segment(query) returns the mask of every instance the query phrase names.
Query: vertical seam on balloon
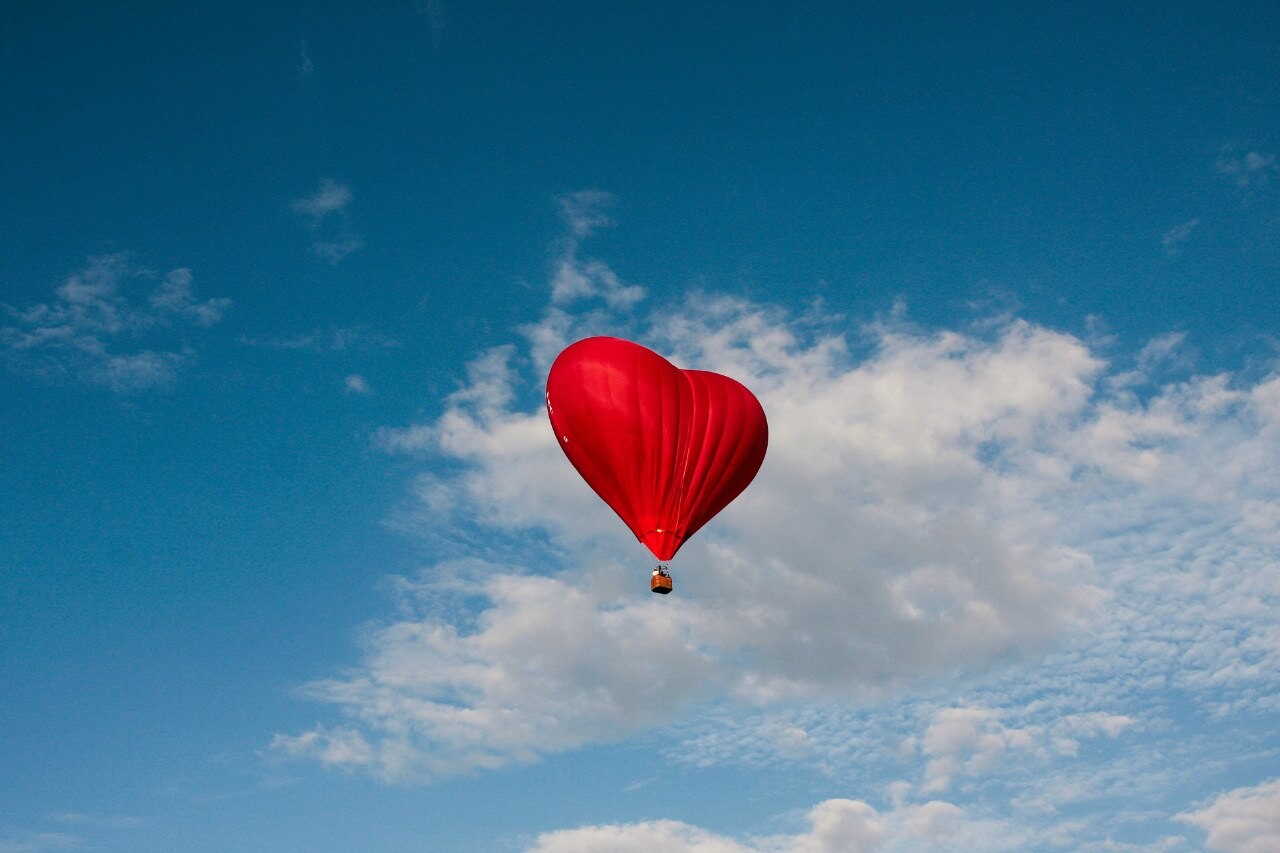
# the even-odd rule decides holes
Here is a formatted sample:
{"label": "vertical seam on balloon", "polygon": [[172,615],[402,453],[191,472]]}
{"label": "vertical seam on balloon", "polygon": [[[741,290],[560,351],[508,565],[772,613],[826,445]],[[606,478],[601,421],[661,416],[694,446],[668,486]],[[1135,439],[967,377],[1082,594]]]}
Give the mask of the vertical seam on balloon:
{"label": "vertical seam on balloon", "polygon": [[[724,401],[724,386],[720,383],[704,384],[706,406],[705,431],[699,457],[698,465],[695,471],[697,487],[694,496],[693,504],[703,506],[706,498],[710,481],[710,471],[714,469],[718,470],[722,467],[716,464],[726,429],[726,423],[711,423],[711,415],[718,412],[722,418],[726,408]],[[710,398],[714,392],[717,396],[714,406]],[[690,518],[690,522],[698,520]]]}
{"label": "vertical seam on balloon", "polygon": [[693,431],[694,427],[693,417],[707,408],[700,405],[700,388],[689,373],[682,371],[682,377],[689,390],[690,411],[685,414],[689,421],[689,430],[680,474],[681,490],[677,528],[682,534],[686,531],[691,515],[690,505],[696,504],[697,492],[693,481],[698,469],[695,465],[691,468],[693,446],[696,442]]}

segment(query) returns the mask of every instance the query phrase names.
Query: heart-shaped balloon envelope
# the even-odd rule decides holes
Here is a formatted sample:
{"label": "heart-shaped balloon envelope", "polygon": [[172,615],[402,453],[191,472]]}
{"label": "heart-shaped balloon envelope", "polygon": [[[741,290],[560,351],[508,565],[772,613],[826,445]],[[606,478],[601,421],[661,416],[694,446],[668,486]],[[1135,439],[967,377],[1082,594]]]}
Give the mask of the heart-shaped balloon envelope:
{"label": "heart-shaped balloon envelope", "polygon": [[554,361],[547,382],[547,412],[560,447],[583,478],[661,562],[672,558],[684,542],[745,489],[761,467],[767,447],[768,429],[763,409],[753,394],[736,380],[711,372],[679,369],[657,354],[637,344],[613,337],[593,337],[571,344]]}

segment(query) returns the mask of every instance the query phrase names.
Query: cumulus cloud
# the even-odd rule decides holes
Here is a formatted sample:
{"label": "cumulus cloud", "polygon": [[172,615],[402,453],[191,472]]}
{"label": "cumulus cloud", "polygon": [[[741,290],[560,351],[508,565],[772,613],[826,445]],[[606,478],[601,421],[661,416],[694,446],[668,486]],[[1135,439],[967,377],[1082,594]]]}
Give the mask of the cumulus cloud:
{"label": "cumulus cloud", "polygon": [[[430,657],[453,674],[413,687],[433,697],[466,695],[461,711],[476,721],[509,714],[555,727],[529,729],[519,742],[478,731],[467,742],[509,743],[508,758],[624,735],[644,727],[660,710],[723,694],[749,704],[808,697],[869,694],[994,659],[1042,641],[1089,610],[1094,593],[1068,577],[1083,558],[1037,541],[1041,524],[985,476],[974,456],[998,437],[1036,436],[1039,407],[1071,407],[1071,395],[1084,399],[1086,383],[1061,371],[1063,364],[1086,376],[1097,368],[1078,343],[1020,324],[987,343],[956,338],[911,340],[885,332],[881,357],[867,364],[841,366],[846,350],[827,339],[804,348],[746,304],[711,307],[733,330],[666,325],[666,334],[701,349],[696,362],[749,379],[771,412],[772,450],[759,480],[706,541],[685,546],[698,570],[688,580],[693,596],[660,602],[637,599],[618,579],[619,567],[590,554],[633,550],[560,457],[541,411],[515,411],[513,348],[490,351],[469,367],[470,382],[435,423],[383,435],[388,446],[442,453],[470,467],[457,478],[430,478],[422,497],[436,523],[450,528],[474,518],[494,529],[544,529],[586,565],[553,577],[501,573],[478,584],[475,594],[489,605],[472,633],[402,634],[417,618],[376,636],[381,650],[431,640],[409,658]],[[356,713],[386,705],[370,697],[400,676],[380,666],[368,683],[323,686],[323,698],[339,698]],[[931,420],[894,403],[913,382],[937,414]],[[419,735],[433,742],[453,728],[428,715],[417,719]],[[644,637],[663,665],[626,654],[634,637]],[[656,701],[635,704],[637,686]],[[555,713],[530,715],[545,702]]]}
{"label": "cumulus cloud", "polygon": [[612,204],[612,195],[599,191],[582,191],[560,199],[562,217],[569,232],[562,242],[562,249],[554,263],[551,286],[552,302],[561,305],[583,299],[602,298],[610,309],[625,309],[642,300],[646,294],[644,288],[637,285],[625,285],[607,264],[595,259],[580,259],[579,254],[580,241],[602,228],[614,224],[607,211]]}
{"label": "cumulus cloud", "polygon": [[[718,697],[752,705],[836,696],[872,696],[1039,648],[1059,634],[1100,618],[1094,556],[1065,542],[1054,503],[1101,480],[1126,493],[1136,484],[1184,492],[1227,469],[1202,470],[1176,446],[1203,433],[1197,418],[1250,407],[1251,395],[1208,379],[1173,388],[1144,405],[1128,398],[1098,399],[1102,362],[1074,338],[1015,320],[990,337],[874,329],[874,355],[855,362],[841,340],[823,337],[804,344],[783,320],[756,306],[717,300],[661,321],[662,335],[692,362],[747,378],[770,412],[773,446],[757,483],[703,537],[688,544],[683,562],[697,569],[677,578],[690,594],[655,603],[625,587],[615,555],[635,551],[560,457],[541,412],[515,405],[525,394],[511,345],[486,353],[469,367],[469,381],[434,422],[383,434],[385,446],[437,455],[463,466],[454,476],[432,475],[420,483],[424,523],[452,529],[477,522],[494,533],[544,530],[575,566],[549,576],[516,565],[473,578],[471,592],[481,614],[465,628],[415,612],[443,565],[405,582],[415,596],[399,604],[408,617],[374,633],[363,677],[314,684],[308,694],[339,704],[381,736],[399,732],[403,751],[484,753],[488,765],[638,732],[662,710]],[[1241,435],[1228,454],[1261,457],[1271,442]],[[649,638],[662,667],[626,652],[634,637]],[[938,746],[936,785],[944,789],[950,757]],[[964,762],[985,760],[982,746]]]}
{"label": "cumulus cloud", "polygon": [[[917,748],[926,761],[918,791],[927,795],[948,790],[957,777],[977,777],[995,775],[1001,762],[1018,752],[1043,760],[1052,757],[1077,755],[1083,741],[1104,737],[1115,739],[1137,724],[1131,716],[1098,711],[1060,715],[1056,714],[1042,722],[1033,721],[1025,708],[997,709],[980,706],[957,706],[937,710],[920,737],[910,736],[903,744],[903,751],[911,755]],[[1021,724],[1009,724],[1010,717],[1023,719]]]}
{"label": "cumulus cloud", "polygon": [[[362,663],[349,674],[307,684],[302,694],[339,710],[340,724],[277,737],[278,751],[399,781],[491,768],[643,732],[659,719],[676,721],[669,759],[696,763],[801,764],[838,776],[900,780],[892,810],[859,814],[884,826],[882,841],[858,840],[867,849],[934,850],[921,840],[949,822],[983,841],[938,849],[1017,849],[1029,830],[972,818],[958,800],[994,785],[1019,814],[1044,817],[1107,799],[1176,812],[1152,793],[1195,766],[1168,703],[1211,717],[1275,712],[1280,687],[1280,596],[1272,580],[1280,552],[1273,509],[1280,494],[1280,376],[1195,375],[1179,335],[1163,335],[1124,360],[1081,338],[1013,317],[957,329],[921,329],[897,315],[863,324],[705,293],[647,313],[602,286],[563,287],[555,265],[550,307],[508,344],[478,354],[437,417],[377,434],[384,449],[415,452],[428,462],[399,524],[472,559],[446,559],[392,583],[395,614],[366,634]],[[539,389],[558,346],[585,335],[620,329],[685,365],[732,374],[757,392],[771,420],[770,451],[756,483],[683,549],[675,567],[677,593],[664,600],[643,592],[646,554],[566,464],[547,425]],[[814,820],[812,831],[778,839],[730,839],[671,822],[567,830],[539,838],[540,851],[588,849],[603,838],[664,849],[827,850]],[[565,208],[573,264],[582,266],[580,241],[603,223],[594,199]],[[1046,847],[1106,849],[1105,833],[1059,820]]]}
{"label": "cumulus cloud", "polygon": [[1190,850],[1181,836],[1164,836],[1150,843],[1127,843],[1110,839],[1079,844],[1056,830],[1033,832],[1001,819],[975,816],[953,803],[937,800],[880,811],[860,800],[832,799],[820,803],[807,814],[808,829],[791,835],[733,838],[681,822],[665,820],[580,827],[541,834],[524,853],[593,853],[604,850],[614,853],[638,853],[659,850],[669,853],[952,853],[957,850],[991,853],[1071,849],[1083,853],[1165,853]]}
{"label": "cumulus cloud", "polygon": [[[330,765],[362,765],[387,778],[442,775],[530,760],[542,752],[559,751],[592,740],[613,740],[706,690],[702,679],[715,677],[714,669],[692,644],[686,621],[653,602],[606,611],[595,596],[561,579],[498,573],[464,587],[465,592],[500,604],[485,611],[470,630],[417,617],[412,599],[438,599],[457,585],[456,571],[432,573],[450,577],[443,591],[430,578],[400,583],[400,606],[416,614],[374,631],[367,641],[367,665],[358,679],[320,681],[307,686],[306,695],[338,704],[374,735],[375,743],[355,748],[353,732],[311,732],[276,743],[294,754],[310,754]],[[637,654],[636,637],[644,637],[644,653]]]}
{"label": "cumulus cloud", "polygon": [[[1005,763],[1034,768],[1032,775],[1015,778],[1027,801],[1039,808],[1106,794],[1149,797],[1185,771],[1185,761],[1166,757],[1203,741],[1210,731],[1239,742],[1249,741],[1252,716],[1274,714],[1280,685],[1280,631],[1274,574],[1280,562],[1273,518],[1259,508],[1274,505],[1280,486],[1272,460],[1277,452],[1276,376],[1251,384],[1216,376],[1171,383],[1143,401],[1128,390],[1113,391],[1101,380],[1087,416],[1030,452],[1005,455],[999,478],[1056,521],[1058,543],[1088,557],[1081,567],[1103,598],[1083,631],[1066,630],[1042,657],[965,682],[969,710],[967,724],[994,749],[932,755],[919,748],[923,731],[935,722],[931,702],[949,708],[945,681],[935,690],[915,688],[904,701],[847,711],[832,705],[786,718],[808,733],[809,762],[844,769],[875,767],[884,772],[902,772],[882,756],[885,738],[910,741],[909,754],[927,762],[941,758],[932,781],[949,784],[972,756],[1001,758],[980,763],[983,776],[1003,772]],[[718,717],[694,728],[675,754],[694,761],[742,761],[761,765],[784,759],[758,735],[756,722]],[[1091,755],[1091,741],[1123,737],[1148,746],[1120,757]],[[1045,772],[1044,753],[1095,762],[1066,774]],[[1168,719],[1170,703],[1187,703],[1196,722],[1175,725]],[[1001,742],[1011,730],[1032,735],[1032,746],[1011,750]],[[1164,754],[1165,765],[1148,764],[1150,757]],[[881,736],[865,743],[868,728]]]}
{"label": "cumulus cloud", "polygon": [[93,257],[84,268],[69,276],[55,289],[53,300],[21,308],[3,306],[12,324],[0,327],[0,344],[12,364],[48,375],[66,374],[125,393],[165,385],[173,381],[182,365],[194,358],[194,350],[172,339],[183,324],[206,329],[220,322],[231,305],[231,299],[217,298],[200,301],[194,295],[192,272],[184,267],[169,271],[145,298],[135,295],[141,285],[153,282],[157,274],[139,266],[127,252]]}
{"label": "cumulus cloud", "polygon": [[1206,844],[1209,849],[1226,853],[1268,853],[1280,849],[1280,779],[1273,779],[1253,787],[1241,788],[1222,794],[1205,807],[1178,815],[1179,820],[1203,829],[1208,835]]}
{"label": "cumulus cloud", "polygon": [[351,374],[346,377],[344,381],[344,387],[348,392],[361,395],[366,395],[373,392],[365,377],[359,374]]}
{"label": "cumulus cloud", "polygon": [[847,799],[831,799],[818,804],[806,815],[807,830],[795,834],[735,839],[672,820],[584,827],[544,833],[525,853],[592,853],[603,850],[619,853],[646,853],[657,850],[667,853],[895,853],[967,850],[999,851],[1027,849],[1028,835],[1001,822],[971,817],[961,807],[935,799],[921,804],[900,806],[883,813],[863,801]]}
{"label": "cumulus cloud", "polygon": [[962,772],[976,774],[989,768],[1009,749],[1027,749],[1034,744],[1034,733],[1028,730],[1006,727],[1000,724],[997,712],[983,708],[949,708],[939,712],[923,736],[922,750],[929,757],[924,788],[926,792],[944,791],[948,788],[954,775]]}

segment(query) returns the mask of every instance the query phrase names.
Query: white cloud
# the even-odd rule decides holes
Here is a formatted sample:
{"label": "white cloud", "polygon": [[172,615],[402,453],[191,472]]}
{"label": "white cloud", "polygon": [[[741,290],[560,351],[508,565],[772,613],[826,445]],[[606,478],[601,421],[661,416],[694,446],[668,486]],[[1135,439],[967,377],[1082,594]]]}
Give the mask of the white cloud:
{"label": "white cloud", "polygon": [[[999,792],[1036,833],[1054,832],[1065,849],[1171,849],[1182,843],[1172,834],[1151,845],[1105,846],[1109,827],[1054,818],[1063,809],[1105,809],[1117,802],[1173,814],[1157,793],[1193,772],[1198,741],[1172,719],[1171,702],[1206,717],[1274,713],[1280,693],[1280,542],[1273,523],[1280,490],[1280,376],[1194,375],[1180,336],[1157,337],[1122,371],[1082,339],[1009,317],[968,329],[921,331],[895,317],[854,329],[836,319],[706,294],[645,315],[609,301],[607,289],[584,288],[520,331],[519,341],[479,354],[438,418],[378,434],[384,448],[414,451],[433,463],[415,483],[415,505],[398,523],[486,561],[447,560],[394,583],[396,615],[368,633],[359,668],[307,686],[304,695],[340,708],[343,724],[278,738],[277,749],[393,779],[426,778],[526,761],[578,746],[638,735],[659,719],[676,722],[669,759],[703,764],[803,765],[849,779],[900,779],[883,850],[929,850],[920,839],[953,819],[982,840],[966,849],[1020,849],[1016,828],[955,815],[976,792]],[[645,594],[646,554],[563,460],[538,402],[546,366],[562,343],[613,328],[626,330],[682,364],[729,373],[757,392],[770,418],[771,449],[756,483],[680,552],[673,597]],[[766,842],[725,839],[677,823],[574,829],[540,839],[546,850],[588,849],[594,831],[773,850],[813,835]],[[943,793],[959,802],[932,806],[919,800]]]}
{"label": "white cloud", "polygon": [[363,239],[355,235],[345,234],[333,240],[319,240],[313,244],[312,250],[315,255],[331,264],[337,264],[350,254],[364,246]]}
{"label": "white cloud", "polygon": [[546,833],[538,837],[525,853],[593,853],[607,849],[611,853],[648,853],[659,850],[665,853],[909,853],[926,853],[961,850],[1003,851],[1026,850],[1030,835],[1003,822],[972,817],[955,804],[935,800],[916,805],[899,806],[883,814],[861,800],[831,799],[818,804],[806,815],[807,830],[791,835],[776,835],[738,840],[675,821],[658,821],[583,827]]}
{"label": "white cloud", "polygon": [[296,737],[277,735],[271,744],[272,748],[286,755],[314,758],[324,764],[344,767],[369,765],[375,760],[374,747],[359,733],[348,728],[329,729],[319,726],[313,730]]}
{"label": "white cloud", "polygon": [[1275,155],[1257,151],[1248,151],[1241,155],[1233,145],[1223,149],[1215,165],[1218,172],[1231,180],[1241,189],[1255,189],[1265,185],[1280,168]]}
{"label": "white cloud", "polygon": [[138,829],[147,825],[143,819],[131,816],[120,815],[114,816],[104,816],[81,813],[64,812],[51,815],[52,820],[63,824],[104,829]]}
{"label": "white cloud", "polygon": [[106,355],[84,371],[83,375],[91,381],[109,386],[116,392],[127,393],[170,384],[175,378],[184,358],[179,353],[142,351],[125,355]]}
{"label": "white cloud", "polygon": [[[1053,716],[1041,723],[1028,708],[995,709],[982,706],[954,706],[937,710],[921,736],[908,738],[903,749],[910,754],[918,747],[926,762],[919,792],[929,794],[948,790],[956,778],[999,775],[1001,762],[1040,763],[1042,767],[1047,760],[1063,756],[1076,757],[1083,742],[1101,737],[1115,739],[1136,726],[1138,722],[1129,716],[1098,711]],[[1027,721],[1019,725],[1008,725],[1004,720],[1016,717]],[[1060,789],[1053,799],[1060,803],[1067,799]],[[1028,805],[1034,805],[1030,797],[1026,799]]]}
{"label": "white cloud", "polygon": [[307,79],[314,75],[314,65],[311,58],[307,40],[304,36],[300,40],[298,65],[296,67],[296,73],[299,79]]}
{"label": "white cloud", "polygon": [[338,183],[329,178],[323,178],[316,192],[310,196],[294,200],[291,204],[293,210],[308,217],[316,226],[328,217],[345,209],[353,199],[353,195],[349,187],[344,184]]}
{"label": "white cloud", "polygon": [[[476,582],[473,592],[483,611],[470,629],[414,615],[376,632],[362,678],[313,685],[310,694],[339,704],[378,733],[399,732],[437,756],[450,744],[495,764],[639,731],[662,709],[720,696],[751,704],[803,698],[874,695],[1034,649],[1092,615],[1099,602],[1090,555],[1062,543],[1048,502],[1086,477],[1156,477],[1134,467],[1151,435],[1186,431],[1169,413],[1093,403],[1101,363],[1077,340],[1017,321],[989,339],[876,329],[876,355],[855,364],[830,337],[804,345],[786,325],[745,303],[716,303],[698,323],[666,324],[665,333],[700,364],[744,377],[762,398],[771,420],[772,448],[758,481],[679,562],[696,568],[676,578],[690,594],[655,603],[635,596],[615,563],[592,554],[638,554],[560,456],[541,411],[520,411],[512,347],[488,352],[469,367],[469,382],[435,422],[383,435],[385,445],[425,451],[464,465],[459,475],[423,481],[423,520],[448,529],[474,519],[496,531],[548,530],[577,567],[549,578],[506,569]],[[666,637],[660,669],[626,653],[636,637]],[[660,700],[631,706],[635,689]]]}
{"label": "white cloud", "polygon": [[363,238],[354,232],[347,210],[354,197],[350,188],[329,178],[323,178],[316,192],[310,196],[297,199],[291,202],[292,210],[306,218],[315,239],[312,245],[312,254],[332,264],[337,264],[350,254],[364,246]]}
{"label": "white cloud", "polygon": [[[1087,631],[1066,630],[1043,657],[963,683],[970,708],[990,708],[1000,716],[985,721],[986,733],[1003,737],[1005,727],[1036,734],[1034,748],[1018,751],[1018,765],[1034,767],[1039,776],[1023,783],[1027,798],[1046,805],[1129,785],[1139,774],[1156,775],[1185,773],[1186,764],[1167,757],[1187,742],[1187,733],[1164,718],[1171,703],[1190,702],[1232,738],[1230,714],[1274,714],[1280,689],[1280,600],[1272,579],[1280,561],[1275,527],[1260,507],[1274,506],[1280,489],[1275,468],[1278,423],[1273,401],[1279,379],[1273,377],[1253,385],[1230,383],[1223,377],[1204,377],[1169,385],[1142,403],[1125,391],[1110,397],[1102,376],[1089,412],[1033,447],[990,460],[1006,487],[1056,521],[1056,541],[1088,559],[1080,565],[1100,590],[1103,602],[1090,614]],[[944,681],[934,690],[917,688],[901,702],[843,712],[831,704],[794,719],[809,733],[811,763],[848,770],[878,762],[879,743],[860,744],[857,737],[869,728],[914,741],[913,756],[925,726],[918,716],[957,688]],[[692,761],[775,762],[750,722],[716,719],[693,729],[676,753]],[[1041,754],[1073,758],[1097,738],[1131,737],[1139,733],[1160,743],[1150,752],[1170,764],[1146,767],[1134,756],[1112,765],[1089,755],[1091,782],[1076,773],[1048,772]],[[964,764],[962,754],[936,766],[938,784],[956,777],[947,768]],[[1203,738],[1207,722],[1186,723]],[[1002,770],[998,761],[984,767],[985,776]]]}
{"label": "white cloud", "polygon": [[348,392],[361,395],[371,394],[372,390],[367,381],[361,374],[351,374],[346,377],[344,381],[344,387]]}
{"label": "white cloud", "polygon": [[[310,733],[284,742],[291,752],[310,751],[326,763],[366,765],[385,777],[439,775],[533,759],[541,752],[558,751],[593,740],[611,740],[638,729],[706,690],[703,680],[716,676],[710,661],[693,646],[685,620],[654,602],[611,610],[600,609],[596,595],[558,579],[495,573],[465,591],[500,604],[481,615],[473,631],[411,617],[374,631],[367,641],[367,660],[359,678],[312,683],[306,695],[341,705],[361,725],[378,734],[375,748],[351,749],[351,731]],[[416,584],[402,580],[400,605],[412,611],[415,600],[447,594],[426,577]]]}
{"label": "white cloud", "polygon": [[667,853],[750,853],[753,849],[726,838],[680,822],[664,820],[624,825],[605,825],[558,831],[540,836],[527,853],[598,853],[606,850],[612,853],[651,853],[658,850]]}
{"label": "white cloud", "polygon": [[1280,848],[1280,779],[1273,779],[1253,787],[1236,789],[1221,795],[1208,805],[1200,809],[1178,815],[1178,820],[1202,828],[1208,835],[1206,844],[1209,849],[1226,853],[1273,853]]}
{"label": "white cloud", "polygon": [[81,849],[84,845],[83,839],[75,835],[59,832],[31,832],[0,838],[0,853],[42,853],[42,851],[55,851]]}
{"label": "white cloud", "polygon": [[155,274],[136,265],[127,253],[92,257],[85,268],[73,274],[55,289],[54,300],[20,309],[4,306],[14,324],[0,327],[0,345],[14,364],[46,374],[67,374],[126,393],[172,383],[182,365],[195,355],[188,346],[155,349],[180,321],[205,329],[219,323],[232,303],[227,297],[196,301],[191,271],[185,268],[171,270],[144,300],[131,295],[139,283],[154,280]]}
{"label": "white cloud", "polygon": [[583,190],[563,196],[558,200],[562,217],[572,236],[579,239],[589,237],[599,228],[613,225],[614,221],[608,212],[613,203],[613,195],[607,192],[598,190]]}
{"label": "white cloud", "polygon": [[207,328],[220,322],[225,312],[231,306],[231,300],[227,298],[219,298],[198,302],[194,298],[192,290],[193,277],[189,269],[181,268],[172,271],[166,275],[161,285],[149,298],[149,303],[157,312],[170,314],[189,320],[197,326]]}
{"label": "white cloud", "polygon": [[612,308],[622,308],[638,302],[644,295],[644,289],[637,285],[623,285],[614,272],[606,265],[598,261],[580,261],[572,252],[567,252],[556,263],[553,287],[553,297],[558,304],[599,295],[603,296]]}
{"label": "white cloud", "polygon": [[645,298],[645,289],[638,285],[624,285],[608,265],[599,260],[579,258],[580,241],[603,227],[611,226],[614,222],[607,212],[612,203],[612,196],[605,192],[589,190],[579,192],[560,199],[562,217],[569,231],[554,262],[551,283],[551,295],[553,304],[560,305],[598,297],[603,299],[610,309],[627,309]]}
{"label": "white cloud", "polygon": [[1179,253],[1181,244],[1185,243],[1200,224],[1200,220],[1196,218],[1182,223],[1166,231],[1161,239],[1166,254],[1172,257]]}
{"label": "white cloud", "polygon": [[939,711],[923,736],[922,749],[929,758],[923,790],[930,793],[946,790],[957,773],[978,774],[987,769],[999,759],[1007,749],[1026,749],[1034,745],[1036,732],[1006,727],[999,723],[999,713],[983,708],[950,708]]}

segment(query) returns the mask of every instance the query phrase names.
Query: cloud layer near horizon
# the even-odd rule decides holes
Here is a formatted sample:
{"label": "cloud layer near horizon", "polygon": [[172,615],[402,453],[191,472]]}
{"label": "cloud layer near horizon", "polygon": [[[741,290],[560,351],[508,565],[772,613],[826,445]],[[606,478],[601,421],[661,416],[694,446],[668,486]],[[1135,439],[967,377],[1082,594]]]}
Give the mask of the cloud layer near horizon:
{"label": "cloud layer near horizon", "polygon": [[[777,835],[739,840],[676,821],[657,821],[581,827],[541,834],[525,853],[593,853],[604,849],[616,853],[648,853],[657,849],[669,853],[948,853],[955,850],[1010,851],[1050,848],[1089,851],[1129,851],[1133,853],[1153,853],[1195,849],[1184,836],[1166,835],[1150,844],[1127,844],[1109,839],[1083,844],[1062,832],[1035,832],[1006,820],[976,817],[957,805],[937,799],[917,804],[898,802],[883,812],[860,800],[834,799],[817,804],[805,817],[807,829],[792,835]],[[1226,853],[1267,853],[1280,847],[1280,778],[1256,786],[1229,791],[1198,810],[1177,816],[1179,821],[1202,828],[1207,834],[1206,849]]]}

